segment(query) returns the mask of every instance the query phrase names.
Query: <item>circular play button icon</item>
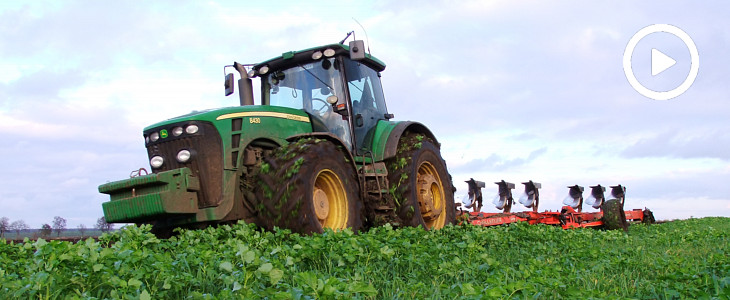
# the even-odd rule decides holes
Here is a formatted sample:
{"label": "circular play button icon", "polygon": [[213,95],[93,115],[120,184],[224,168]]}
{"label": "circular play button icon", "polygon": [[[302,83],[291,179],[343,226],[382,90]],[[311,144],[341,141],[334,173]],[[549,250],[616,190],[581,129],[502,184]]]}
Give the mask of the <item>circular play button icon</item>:
{"label": "circular play button icon", "polygon": [[[697,48],[690,36],[678,27],[667,24],[655,24],[646,27],[638,31],[629,41],[626,47],[623,58],[623,66],[624,72],[631,86],[638,92],[644,96],[656,100],[668,100],[676,97],[687,91],[693,83],[697,76],[699,68],[699,56]],[[667,33],[679,38],[689,51],[690,61],[690,65],[688,75],[681,84],[673,89],[665,91],[658,91],[650,89],[641,84],[634,73],[632,62],[634,51],[640,41],[651,34],[660,32]],[[651,76],[662,76],[662,73],[673,67],[677,62],[675,59],[656,48],[651,48]]]}

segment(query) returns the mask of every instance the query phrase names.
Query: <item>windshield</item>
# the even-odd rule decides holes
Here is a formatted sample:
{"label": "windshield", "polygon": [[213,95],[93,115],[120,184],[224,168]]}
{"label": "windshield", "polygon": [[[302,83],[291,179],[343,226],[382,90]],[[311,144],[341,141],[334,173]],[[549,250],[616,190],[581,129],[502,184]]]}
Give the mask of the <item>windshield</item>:
{"label": "windshield", "polygon": [[320,123],[324,124],[326,130],[336,135],[351,149],[351,137],[349,125],[340,114],[334,112],[331,105],[327,102],[327,98],[334,95],[339,99],[339,103],[345,103],[346,97],[342,85],[339,61],[333,58],[329,58],[279,71],[273,72],[264,78],[264,102],[270,105],[301,109],[313,116],[313,127]]}

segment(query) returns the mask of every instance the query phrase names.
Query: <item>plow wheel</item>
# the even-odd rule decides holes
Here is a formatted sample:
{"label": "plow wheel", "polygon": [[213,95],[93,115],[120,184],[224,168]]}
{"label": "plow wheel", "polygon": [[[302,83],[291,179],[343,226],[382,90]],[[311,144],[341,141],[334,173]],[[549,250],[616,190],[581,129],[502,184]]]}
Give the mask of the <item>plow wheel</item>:
{"label": "plow wheel", "polygon": [[398,203],[397,212],[398,218],[402,225],[415,227],[420,226],[429,229],[438,229],[455,222],[455,209],[453,197],[453,189],[450,177],[446,170],[446,166],[440,154],[440,150],[427,138],[410,135],[401,139],[398,152],[395,158],[388,163],[390,188],[395,190],[393,194]]}
{"label": "plow wheel", "polygon": [[653,212],[648,209],[645,209],[643,212],[643,218],[642,223],[646,224],[648,224],[646,225],[655,223],[655,216],[654,218]]}
{"label": "plow wheel", "polygon": [[628,224],[623,207],[619,199],[612,199],[604,202],[603,207],[603,219],[604,227],[609,230],[622,229],[625,231],[628,231]]}
{"label": "plow wheel", "polygon": [[277,150],[273,156],[263,159],[269,167],[262,166],[258,176],[258,186],[255,193],[259,203],[257,224],[270,230],[276,227],[287,228],[300,233],[321,233],[326,227],[337,231],[348,227],[357,232],[362,225],[362,204],[359,198],[359,189],[355,171],[342,152],[332,143],[323,140],[307,139],[296,142]]}

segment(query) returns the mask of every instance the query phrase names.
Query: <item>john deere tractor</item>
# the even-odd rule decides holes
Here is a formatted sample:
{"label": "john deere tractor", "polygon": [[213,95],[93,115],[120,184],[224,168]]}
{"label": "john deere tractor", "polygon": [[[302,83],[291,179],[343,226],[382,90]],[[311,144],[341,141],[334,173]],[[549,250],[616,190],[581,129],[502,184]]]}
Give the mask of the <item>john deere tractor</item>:
{"label": "john deere tractor", "polygon": [[[151,169],[150,174],[100,185],[99,192],[111,195],[111,200],[102,204],[106,222],[152,224],[155,232],[161,235],[169,234],[176,227],[197,228],[214,224],[235,222],[241,219],[268,229],[279,227],[302,233],[316,233],[328,228],[335,230],[347,228],[357,231],[387,223],[399,226],[421,226],[427,229],[437,229],[455,221],[454,189],[436,138],[428,128],[418,122],[394,121],[386,106],[380,79],[385,64],[365,51],[364,42],[358,40],[289,52],[257,64],[244,65],[237,63],[231,65],[240,75],[237,85],[241,105],[190,113],[146,127],[143,132]],[[254,105],[252,78],[261,78],[260,105]],[[226,96],[234,94],[234,73],[228,73],[225,79]]]}

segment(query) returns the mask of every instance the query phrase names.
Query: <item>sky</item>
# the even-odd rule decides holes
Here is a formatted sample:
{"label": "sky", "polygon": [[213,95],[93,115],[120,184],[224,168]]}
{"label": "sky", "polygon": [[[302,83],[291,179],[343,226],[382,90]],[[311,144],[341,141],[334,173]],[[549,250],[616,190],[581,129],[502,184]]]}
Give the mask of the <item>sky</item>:
{"label": "sky", "polygon": [[[730,74],[730,3],[719,1],[285,1],[5,1],[0,4],[0,217],[24,221],[35,229],[59,216],[66,218],[70,229],[82,224],[90,228],[102,214],[101,204],[110,199],[96,190],[99,184],[127,178],[132,170],[149,166],[141,133],[145,126],[195,110],[239,105],[237,96],[224,97],[223,67],[234,62],[257,63],[289,51],[338,42],[353,29],[357,39],[365,39],[372,54],[388,64],[382,78],[388,109],[399,120],[417,120],[430,128],[437,137],[460,199],[467,192],[466,179],[485,181],[485,211],[497,211],[490,203],[500,180],[517,183],[533,180],[542,184],[540,210],[558,210],[571,185],[626,185],[626,208],[650,208],[658,220],[730,215],[730,85],[726,82]],[[627,43],[638,30],[653,24],[673,24],[688,33],[698,48],[700,60],[698,77],[683,95],[661,102],[644,97],[630,86],[621,64]],[[657,32],[641,40],[633,52],[632,66],[639,81],[650,89],[669,90],[681,83],[689,72],[689,49],[677,37]],[[649,74],[653,47],[675,59],[678,63],[657,76]],[[517,203],[514,211],[526,209]]]}

